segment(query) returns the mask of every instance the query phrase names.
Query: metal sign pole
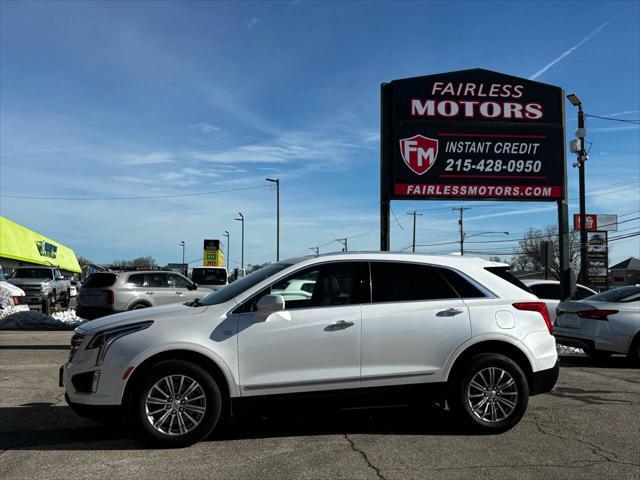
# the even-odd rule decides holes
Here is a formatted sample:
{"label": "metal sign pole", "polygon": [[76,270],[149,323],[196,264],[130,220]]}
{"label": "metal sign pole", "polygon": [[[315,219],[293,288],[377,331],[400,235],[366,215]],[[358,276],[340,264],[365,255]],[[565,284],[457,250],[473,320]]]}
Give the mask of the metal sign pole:
{"label": "metal sign pole", "polygon": [[380,251],[390,251],[390,195],[391,163],[393,136],[391,121],[392,107],[392,85],[383,83],[381,86],[381,141],[380,162],[381,166],[380,179]]}
{"label": "metal sign pole", "polygon": [[[568,188],[567,175],[566,148],[566,136],[562,134],[562,164],[563,190],[564,194],[562,199],[558,201],[558,237],[559,263],[561,300],[566,300],[573,294],[572,290],[571,267],[570,262],[569,241],[568,207],[567,196]],[[562,103],[562,126],[566,125],[566,114],[564,100]],[[565,99],[565,92],[562,90],[561,98]]]}

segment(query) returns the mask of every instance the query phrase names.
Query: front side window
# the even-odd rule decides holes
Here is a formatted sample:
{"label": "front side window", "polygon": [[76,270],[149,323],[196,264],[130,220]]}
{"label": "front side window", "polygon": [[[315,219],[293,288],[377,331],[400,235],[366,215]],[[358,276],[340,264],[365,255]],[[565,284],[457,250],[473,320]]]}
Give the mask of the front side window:
{"label": "front side window", "polygon": [[173,287],[178,288],[186,289],[190,286],[190,282],[186,279],[180,275],[174,274],[170,275]]}
{"label": "front side window", "polygon": [[290,310],[317,307],[323,307],[358,304],[368,301],[368,283],[359,280],[368,276],[367,264],[363,262],[336,262],[334,263],[317,265],[297,272],[280,280],[252,297],[235,309],[233,313],[248,313],[255,312],[257,303],[263,296],[270,294],[281,295],[285,301],[285,309]]}
{"label": "front side window", "polygon": [[460,298],[449,284],[438,272],[435,268],[425,265],[395,262],[372,262],[371,266],[373,303],[433,300],[455,298]]}

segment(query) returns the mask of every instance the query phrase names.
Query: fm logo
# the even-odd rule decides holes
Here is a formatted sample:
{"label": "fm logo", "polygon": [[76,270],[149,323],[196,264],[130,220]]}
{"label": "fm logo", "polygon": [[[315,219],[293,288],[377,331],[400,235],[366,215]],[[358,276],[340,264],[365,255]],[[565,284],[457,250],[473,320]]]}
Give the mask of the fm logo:
{"label": "fm logo", "polygon": [[434,164],[436,160],[438,149],[438,140],[425,137],[421,135],[416,135],[409,138],[400,140],[400,148],[402,157],[407,166],[417,175],[421,175],[428,171]]}

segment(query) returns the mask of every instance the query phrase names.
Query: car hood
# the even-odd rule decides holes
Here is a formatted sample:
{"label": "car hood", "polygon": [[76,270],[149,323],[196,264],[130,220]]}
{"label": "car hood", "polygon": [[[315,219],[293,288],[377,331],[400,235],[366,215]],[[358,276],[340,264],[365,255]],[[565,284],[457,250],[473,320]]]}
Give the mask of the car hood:
{"label": "car hood", "polygon": [[12,279],[8,279],[8,282],[14,285],[23,286],[39,286],[43,283],[44,283],[51,280],[45,278],[41,279],[32,279],[10,278]]}
{"label": "car hood", "polygon": [[8,282],[6,282],[2,281],[1,283],[0,281],[0,287],[3,288],[7,289],[12,296],[25,296],[25,292],[20,288]]}
{"label": "car hood", "polygon": [[170,320],[175,321],[181,318],[202,314],[209,308],[208,306],[196,307],[190,307],[181,303],[176,303],[157,307],[153,307],[135,310],[130,311],[108,316],[86,322],[76,328],[76,332],[83,335],[91,334],[97,331],[126,325],[143,321],[152,320],[155,322],[161,322]]}

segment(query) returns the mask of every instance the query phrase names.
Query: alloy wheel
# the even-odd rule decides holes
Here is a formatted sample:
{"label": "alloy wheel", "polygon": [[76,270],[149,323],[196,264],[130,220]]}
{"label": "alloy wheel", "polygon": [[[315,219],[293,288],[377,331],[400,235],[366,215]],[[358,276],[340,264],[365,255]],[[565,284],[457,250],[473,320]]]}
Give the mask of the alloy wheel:
{"label": "alloy wheel", "polygon": [[493,423],[499,422],[507,418],[515,411],[518,400],[518,387],[512,375],[504,369],[496,367],[488,367],[477,372],[472,378],[467,389],[467,401],[470,408],[475,416],[486,422]]}
{"label": "alloy wheel", "polygon": [[202,421],[206,413],[207,405],[204,389],[195,379],[184,375],[171,375],[162,378],[155,383],[149,390],[145,400],[145,408],[147,420],[155,430],[163,434],[173,436],[184,435],[194,430]]}

